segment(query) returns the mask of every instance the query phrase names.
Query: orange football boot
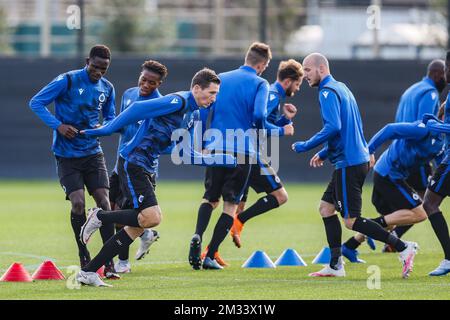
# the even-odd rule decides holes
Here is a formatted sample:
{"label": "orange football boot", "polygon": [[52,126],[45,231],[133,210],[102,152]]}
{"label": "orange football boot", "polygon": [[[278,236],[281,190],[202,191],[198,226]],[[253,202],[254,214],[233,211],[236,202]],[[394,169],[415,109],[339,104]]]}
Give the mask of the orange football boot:
{"label": "orange football boot", "polygon": [[235,216],[233,223],[233,225],[230,231],[231,233],[232,239],[235,245],[239,248],[241,247],[241,241],[240,236],[244,226],[244,224]]}
{"label": "orange football boot", "polygon": [[[223,267],[228,267],[229,265],[228,263],[221,258],[218,252],[217,251],[214,255],[214,259],[218,262],[217,263]],[[208,252],[208,245],[205,250],[201,255],[201,259],[203,260],[206,256]]]}

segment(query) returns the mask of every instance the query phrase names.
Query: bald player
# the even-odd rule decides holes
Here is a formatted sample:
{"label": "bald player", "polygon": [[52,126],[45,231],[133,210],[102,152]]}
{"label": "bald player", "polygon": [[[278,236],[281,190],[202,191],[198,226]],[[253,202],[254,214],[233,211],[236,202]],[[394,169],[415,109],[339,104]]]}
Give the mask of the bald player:
{"label": "bald player", "polygon": [[375,162],[374,157],[369,155],[368,147],[363,134],[362,123],[358,106],[352,93],[344,83],[337,81],[331,76],[328,59],[320,53],[314,53],[307,56],[303,62],[305,77],[311,87],[318,87],[321,111],[324,127],[309,140],[296,142],[292,145],[292,149],[298,153],[305,152],[324,144],[324,148],[311,159],[310,163],[311,167],[321,167],[325,159],[329,159],[335,168],[330,182],[320,202],[319,211],[323,219],[328,242],[331,252],[330,264],[319,271],[309,275],[313,277],[344,277],[345,273],[341,255],[341,247],[342,229],[336,210],[340,212],[346,227],[351,230],[359,232],[372,238],[394,246],[400,254],[400,259],[403,265],[402,274],[404,278],[408,277],[412,270],[414,258],[418,247],[416,243],[410,242],[404,242],[388,232],[380,225],[373,221],[361,216],[362,202],[362,188],[369,169]]}

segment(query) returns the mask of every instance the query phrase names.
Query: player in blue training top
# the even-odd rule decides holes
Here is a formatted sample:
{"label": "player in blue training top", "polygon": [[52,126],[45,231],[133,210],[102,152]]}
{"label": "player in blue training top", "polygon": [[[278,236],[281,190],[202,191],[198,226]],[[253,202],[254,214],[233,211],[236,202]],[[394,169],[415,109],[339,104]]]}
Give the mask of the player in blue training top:
{"label": "player in blue training top", "polygon": [[[83,268],[90,260],[90,256],[86,247],[79,239],[81,227],[86,222],[85,205],[85,195],[84,186],[86,186],[89,193],[95,199],[97,206],[110,211],[108,196],[109,181],[103,153],[97,138],[79,135],[80,130],[95,128],[100,126],[100,115],[101,113],[105,124],[115,118],[115,93],[113,85],[103,77],[107,71],[110,64],[111,54],[109,48],[103,45],[95,45],[90,51],[85,68],[68,72],[60,75],[35,95],[30,102],[30,107],[41,119],[48,126],[53,129],[53,144],[52,149],[56,158],[59,180],[67,198],[71,203],[71,223],[79,251],[80,264]],[[114,226],[107,226],[101,229],[102,241],[106,242],[114,233]],[[112,260],[106,264],[105,274],[114,278]],[[55,116],[46,107],[53,102],[55,103]]]}
{"label": "player in blue training top", "polygon": [[310,162],[313,167],[322,166],[325,158],[328,158],[335,168],[332,178],[321,200],[319,210],[324,222],[328,242],[331,252],[330,264],[326,266],[321,270],[309,275],[314,277],[331,276],[344,277],[345,273],[341,255],[341,244],[342,232],[341,225],[335,210],[340,212],[348,229],[357,231],[373,239],[392,244],[400,253],[400,258],[403,264],[402,276],[407,277],[412,270],[413,262],[417,249],[417,244],[412,242],[404,242],[388,232],[375,222],[361,216],[362,202],[362,188],[369,169],[369,161],[374,162],[370,157],[366,141],[363,134],[362,123],[357,103],[352,93],[345,84],[337,81],[331,76],[328,61],[322,54],[314,53],[307,56],[303,62],[305,77],[311,87],[319,87],[319,99],[324,126],[321,131],[308,140],[294,143],[292,147],[295,152],[304,152],[312,149],[320,145],[325,144],[324,148],[312,158]]}
{"label": "player in blue training top", "polygon": [[[427,67],[427,75],[421,81],[414,84],[405,91],[401,97],[396,114],[395,122],[412,122],[421,120],[424,114],[437,114],[440,102],[439,98],[440,94],[446,86],[445,71],[445,62],[442,60],[432,60]],[[428,162],[423,165],[413,170],[408,177],[407,182],[419,195],[423,199],[428,183],[428,181],[432,174],[432,168]],[[400,237],[412,227],[404,225],[395,228],[392,232],[395,232],[396,236]],[[388,245],[384,245],[383,252],[392,252],[396,250]]]}
{"label": "player in blue training top", "polygon": [[[120,114],[136,101],[143,101],[162,97],[158,89],[167,76],[168,72],[167,67],[155,60],[147,60],[141,65],[142,69],[139,78],[137,87],[133,87],[126,90],[123,95],[121,101]],[[110,198],[111,206],[113,210],[133,208],[133,205],[124,198],[120,190],[119,176],[117,172],[117,163],[110,177]],[[147,254],[152,243],[159,238],[159,234],[156,230],[146,229],[140,237],[140,245],[136,255],[136,259],[140,260]],[[120,150],[135,136],[140,124],[140,120],[121,129],[117,154],[117,162],[120,156]],[[115,265],[115,269],[117,273],[127,273],[131,272],[131,266],[129,260],[129,247],[125,247],[118,253],[118,260]],[[116,224],[116,232],[120,231],[123,226]]]}
{"label": "player in blue training top", "polygon": [[[277,81],[270,86],[269,95],[267,102],[267,115],[264,127],[267,131],[268,136],[272,131],[281,136],[285,135],[286,130],[288,135],[291,135],[291,127],[292,123],[291,119],[295,116],[297,110],[295,106],[288,103],[284,103],[286,97],[291,97],[299,90],[303,77],[303,71],[300,63],[292,59],[280,63],[277,74]],[[206,202],[202,203],[199,209],[195,232],[202,240],[213,210],[218,207],[219,201],[214,202]],[[238,215],[243,211],[247,197],[249,186],[247,185],[237,210],[236,215]],[[237,230],[232,227],[232,238],[237,247],[241,247],[240,234],[242,228]],[[221,257],[217,251],[214,256],[218,264],[224,267],[228,265]],[[251,186],[257,192],[261,192],[265,189],[254,182]],[[202,261],[210,249],[207,246],[201,256]]]}
{"label": "player in blue training top", "polygon": [[106,126],[97,129],[81,132],[88,136],[101,136],[110,135],[124,127],[140,120],[144,120],[133,138],[121,149],[118,164],[118,170],[121,190],[124,195],[133,205],[132,209],[112,211],[105,211],[98,208],[92,209],[88,216],[87,222],[83,225],[80,236],[83,243],[87,243],[94,232],[103,225],[114,224],[120,224],[125,226],[122,230],[115,234],[103,247],[95,258],[78,273],[77,280],[82,283],[95,286],[108,286],[97,276],[96,271],[101,265],[119,253],[122,247],[127,247],[148,228],[156,227],[161,222],[162,214],[155,195],[155,176],[158,165],[158,160],[162,152],[172,144],[172,134],[176,129],[191,127],[198,114],[198,110],[209,106],[215,101],[220,85],[220,80],[214,71],[204,68],[195,74],[192,80],[190,91],[185,91],[169,94],[163,97],[145,101],[137,101]]}
{"label": "player in blue training top", "polygon": [[[303,80],[303,69],[300,63],[293,59],[285,61],[281,61],[277,73],[277,80],[270,87],[267,105],[267,118],[263,129],[268,130],[267,135],[271,134],[272,130],[278,131],[278,136],[293,135],[293,130],[291,133],[289,125],[292,125],[292,119],[296,116],[297,108],[293,105],[285,102],[286,97],[292,97],[298,91]],[[250,186],[257,194],[265,190],[255,181],[249,181],[237,211],[235,220],[231,232],[233,241],[239,249],[241,246],[241,234],[245,222],[256,216],[265,212],[260,212],[258,202],[256,204],[244,211],[245,203],[247,200],[249,188]],[[290,131],[286,135],[286,130]]]}
{"label": "player in blue training top", "polygon": [[[267,81],[259,76],[267,67],[271,58],[270,46],[263,43],[253,43],[247,51],[244,65],[237,69],[220,74],[221,82],[221,89],[214,107],[210,127],[221,134],[221,139],[215,138],[204,147],[211,152],[221,152],[236,155],[239,160],[237,168],[225,168],[215,167],[206,169],[205,178],[205,192],[199,210],[197,226],[199,230],[205,230],[214,207],[222,196],[223,202],[223,212],[217,222],[210,242],[208,246],[208,252],[202,262],[201,257],[201,238],[197,233],[191,238],[189,253],[189,262],[194,269],[223,269],[215,258],[219,247],[232,227],[236,210],[241,199],[247,183],[257,184],[267,195],[258,201],[253,211],[252,216],[268,211],[281,205],[287,201],[287,193],[276,174],[266,161],[258,156],[256,128],[264,128],[267,111],[267,103],[269,91],[269,85]],[[287,125],[283,130],[285,134],[293,134],[293,125]],[[261,175],[261,169],[266,173]],[[276,132],[282,131],[277,127]]]}
{"label": "player in blue training top", "polygon": [[[385,228],[396,226],[411,225],[418,223],[426,219],[427,215],[423,207],[421,199],[416,190],[409,185],[407,181],[408,176],[418,167],[430,161],[443,152],[445,136],[441,133],[449,128],[433,120],[434,115],[426,114],[422,121],[397,123],[388,124],[375,135],[369,143],[369,151],[372,155],[386,140],[393,140],[388,149],[384,151],[374,167],[374,183],[371,201],[381,216],[373,220]],[[357,234],[342,245],[342,254],[352,261],[357,258],[358,253],[356,249],[363,240],[362,234]],[[444,108],[440,108],[439,113],[439,118],[443,118]]]}
{"label": "player in blue training top", "polygon": [[[432,271],[429,275],[434,276],[441,276],[450,273],[450,244],[449,229],[446,221],[440,209],[440,206],[443,200],[450,195],[450,175],[448,174],[450,170],[449,161],[450,163],[450,134],[446,134],[445,151],[445,157],[436,170],[430,181],[424,197],[424,201],[423,205],[429,220],[444,252],[444,259],[436,269]],[[450,124],[450,100],[448,95],[444,108],[444,121],[447,125]],[[450,51],[448,51],[446,56],[445,67],[447,83],[450,83]]]}

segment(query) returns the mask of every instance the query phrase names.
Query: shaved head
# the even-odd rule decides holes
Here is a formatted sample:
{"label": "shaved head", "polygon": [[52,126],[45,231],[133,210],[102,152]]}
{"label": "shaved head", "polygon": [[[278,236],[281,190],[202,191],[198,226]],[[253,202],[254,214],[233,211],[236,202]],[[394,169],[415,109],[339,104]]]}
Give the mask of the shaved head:
{"label": "shaved head", "polygon": [[446,77],[446,62],[440,59],[435,59],[430,62],[427,68],[427,77],[433,80],[438,91],[441,92],[444,90],[447,84]]}
{"label": "shaved head", "polygon": [[309,62],[313,64],[314,66],[318,68],[321,65],[325,65],[329,70],[329,64],[328,60],[323,54],[319,53],[314,53],[310,54],[306,57],[305,58],[303,63]]}
{"label": "shaved head", "polygon": [[322,54],[318,53],[312,53],[305,57],[303,61],[303,67],[305,74],[305,78],[308,82],[311,87],[316,87],[320,85],[321,80],[330,74],[330,71],[328,59]]}
{"label": "shaved head", "polygon": [[428,66],[427,69],[427,75],[429,75],[433,72],[439,71],[443,71],[445,68],[445,64],[444,60],[438,59],[434,59],[436,60],[431,61]]}

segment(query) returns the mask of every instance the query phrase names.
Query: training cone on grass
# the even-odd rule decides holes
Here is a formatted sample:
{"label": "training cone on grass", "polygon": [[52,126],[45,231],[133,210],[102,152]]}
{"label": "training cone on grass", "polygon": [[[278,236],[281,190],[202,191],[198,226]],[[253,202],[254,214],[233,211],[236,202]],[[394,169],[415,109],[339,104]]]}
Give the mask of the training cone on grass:
{"label": "training cone on grass", "polygon": [[314,264],[329,264],[331,259],[331,252],[329,248],[330,247],[324,247],[317,255],[312,262]]}
{"label": "training cone on grass", "polygon": [[52,261],[48,260],[49,261],[44,261],[39,267],[32,275],[32,279],[37,280],[64,280],[65,278],[61,271],[60,271]]}
{"label": "training cone on grass", "polygon": [[3,275],[0,279],[1,282],[32,282],[33,280],[29,273],[28,272],[21,263],[15,263],[12,264],[9,268]]}
{"label": "training cone on grass", "polygon": [[277,266],[307,266],[306,262],[303,260],[296,250],[292,249],[289,248],[284,251],[276,261],[275,264]]}
{"label": "training cone on grass", "polygon": [[276,268],[275,264],[272,261],[267,254],[263,251],[255,251],[247,260],[242,266],[244,268]]}

